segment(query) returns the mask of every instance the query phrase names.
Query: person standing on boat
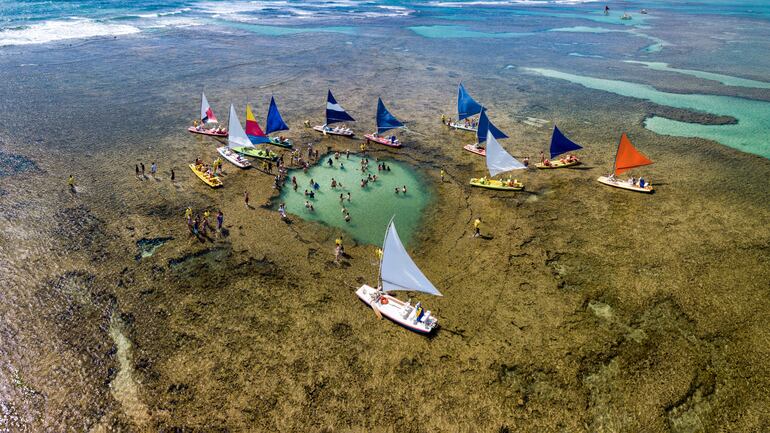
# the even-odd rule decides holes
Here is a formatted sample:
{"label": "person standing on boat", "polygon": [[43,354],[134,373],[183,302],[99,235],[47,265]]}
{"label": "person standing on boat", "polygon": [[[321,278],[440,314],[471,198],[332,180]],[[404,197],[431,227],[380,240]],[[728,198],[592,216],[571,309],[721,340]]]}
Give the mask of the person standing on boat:
{"label": "person standing on boat", "polygon": [[480,227],[482,222],[480,217],[477,217],[474,222],[474,233],[473,237],[479,237],[480,235]]}

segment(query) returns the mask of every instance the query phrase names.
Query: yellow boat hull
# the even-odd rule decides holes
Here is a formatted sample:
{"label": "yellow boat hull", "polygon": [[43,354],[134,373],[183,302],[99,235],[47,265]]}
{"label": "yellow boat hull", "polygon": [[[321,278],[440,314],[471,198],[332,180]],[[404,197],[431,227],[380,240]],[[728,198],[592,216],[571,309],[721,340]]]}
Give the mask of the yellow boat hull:
{"label": "yellow boat hull", "polygon": [[469,181],[471,186],[483,188],[496,190],[515,191],[520,191],[524,189],[524,185],[521,183],[514,183],[513,186],[509,186],[507,182],[503,182],[498,180],[486,180],[482,181],[481,179],[473,178]]}
{"label": "yellow boat hull", "polygon": [[189,164],[189,166],[194,173],[195,173],[198,178],[211,187],[215,188],[223,186],[222,181],[218,178],[213,176],[211,177],[207,176],[205,172],[200,172],[202,171],[197,170],[194,164]]}

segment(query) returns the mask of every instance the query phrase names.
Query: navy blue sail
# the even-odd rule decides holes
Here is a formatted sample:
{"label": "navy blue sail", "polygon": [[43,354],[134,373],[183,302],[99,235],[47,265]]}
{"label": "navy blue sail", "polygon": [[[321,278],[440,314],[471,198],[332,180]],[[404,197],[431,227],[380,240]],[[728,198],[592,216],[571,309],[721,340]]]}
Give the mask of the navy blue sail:
{"label": "navy blue sail", "polygon": [[477,131],[477,142],[482,143],[486,141],[487,137],[487,131],[490,131],[496,139],[503,139],[508,137],[505,133],[498,129],[495,125],[490,122],[486,114],[486,110],[482,110],[481,115],[479,119]]}
{"label": "navy blue sail", "polygon": [[405,125],[397,119],[387,110],[382,101],[381,98],[378,98],[378,103],[376,120],[377,124],[377,133],[380,134],[391,129],[402,127]]}
{"label": "navy blue sail", "polygon": [[269,109],[266,120],[266,125],[265,133],[268,134],[279,131],[288,130],[290,129],[283,120],[278,109],[273,97],[271,97]]}
{"label": "navy blue sail", "polygon": [[470,96],[466,91],[462,83],[460,83],[458,93],[458,119],[460,120],[479,114],[484,108]]}
{"label": "navy blue sail", "polygon": [[582,149],[582,147],[572,141],[562,134],[560,130],[555,126],[553,131],[550,149],[551,158],[553,158],[564,153],[571,151]]}
{"label": "navy blue sail", "polygon": [[337,102],[332,94],[330,89],[327,96],[326,119],[326,125],[339,122],[350,121],[355,121]]}

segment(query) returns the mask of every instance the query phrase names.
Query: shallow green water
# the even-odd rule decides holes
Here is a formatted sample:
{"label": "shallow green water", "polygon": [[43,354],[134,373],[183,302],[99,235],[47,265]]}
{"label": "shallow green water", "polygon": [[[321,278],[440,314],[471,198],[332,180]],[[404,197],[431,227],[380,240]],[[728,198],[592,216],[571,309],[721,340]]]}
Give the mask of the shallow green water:
{"label": "shallow green water", "polygon": [[673,72],[688,75],[707,80],[720,82],[722,84],[730,86],[754,88],[770,89],[770,82],[766,82],[737,77],[727,75],[696,70],[672,68],[667,63],[659,62],[648,62],[628,60],[624,62],[643,65],[652,70],[660,71]]}
{"label": "shallow green water", "polygon": [[593,89],[602,90],[624,96],[647,100],[661,105],[733,117],[739,121],[735,125],[706,125],[677,121],[655,116],[648,118],[645,122],[645,127],[659,134],[686,137],[698,137],[713,140],[739,150],[770,158],[770,143],[766,138],[770,130],[770,102],[717,95],[671,93],[660,91],[648,85],[622,81],[597,78],[566,73],[555,70],[538,68],[525,68],[524,70],[539,74],[547,77],[565,80]]}
{"label": "shallow green water", "polygon": [[527,32],[518,33],[516,32],[500,32],[496,33],[490,32],[483,32],[469,29],[463,26],[432,25],[434,26],[417,26],[409,27],[409,29],[421,36],[428,38],[512,38],[532,35],[535,33]]}
{"label": "shallow green water", "polygon": [[[397,227],[402,240],[408,244],[419,224],[423,210],[430,200],[430,192],[423,181],[413,169],[406,164],[391,160],[384,161],[392,171],[378,171],[375,159],[370,157],[369,168],[364,174],[361,170],[360,157],[351,154],[348,160],[343,153],[337,161],[330,154],[322,159],[323,163],[310,168],[306,174],[301,170],[290,170],[289,179],[281,195],[281,201],[286,203],[287,211],[304,219],[321,222],[330,226],[345,230],[352,238],[359,242],[377,245],[382,243],[387,225],[391,217],[395,214]],[[315,192],[315,198],[310,199],[304,195],[305,189],[310,190],[311,178],[321,186]],[[362,188],[359,182],[369,174],[377,175],[378,179]],[[395,194],[394,187],[407,186],[407,194]],[[346,223],[342,209],[343,205],[351,214],[351,221]],[[295,175],[299,186],[296,192],[292,188],[290,178]],[[331,188],[331,178],[342,183],[342,187]],[[316,210],[311,211],[305,207],[305,200],[310,200]],[[331,158],[334,162],[333,167],[329,167],[327,161]],[[347,199],[347,192],[351,192],[351,201]],[[340,201],[340,194],[344,195],[344,201]],[[340,163],[344,164],[344,169],[340,168]]]}

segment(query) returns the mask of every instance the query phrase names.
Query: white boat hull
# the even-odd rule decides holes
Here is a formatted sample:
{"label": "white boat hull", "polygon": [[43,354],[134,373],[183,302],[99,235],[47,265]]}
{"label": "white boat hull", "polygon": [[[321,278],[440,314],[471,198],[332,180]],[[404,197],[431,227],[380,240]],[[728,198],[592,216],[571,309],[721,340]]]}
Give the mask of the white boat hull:
{"label": "white boat hull", "polygon": [[227,160],[234,165],[240,168],[246,168],[251,167],[250,161],[231,150],[227,146],[223,146],[217,148],[218,153]]}
{"label": "white boat hull", "polygon": [[455,129],[467,131],[472,132],[477,132],[477,127],[467,126],[463,123],[451,122],[448,125],[448,126]]}
{"label": "white boat hull", "polygon": [[348,137],[352,137],[354,134],[351,129],[345,128],[325,128],[321,125],[317,125],[312,128],[319,132],[324,133],[327,135],[335,135]]}
{"label": "white boat hull", "polygon": [[608,177],[609,176],[601,176],[596,180],[606,185],[619,188],[638,192],[647,193],[651,193],[654,191],[652,186],[648,185],[644,187],[640,187],[625,180],[620,180]]}
{"label": "white boat hull", "polygon": [[[411,331],[426,335],[431,333],[438,324],[438,320],[426,313],[420,321],[416,321],[416,312],[414,306],[408,304],[394,297],[387,294],[382,294],[376,289],[368,285],[363,285],[356,291],[356,295],[368,306],[377,309],[381,315],[401,326]],[[382,299],[386,300],[384,303]]]}

